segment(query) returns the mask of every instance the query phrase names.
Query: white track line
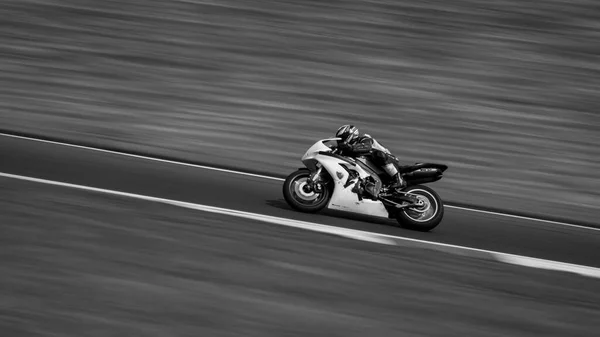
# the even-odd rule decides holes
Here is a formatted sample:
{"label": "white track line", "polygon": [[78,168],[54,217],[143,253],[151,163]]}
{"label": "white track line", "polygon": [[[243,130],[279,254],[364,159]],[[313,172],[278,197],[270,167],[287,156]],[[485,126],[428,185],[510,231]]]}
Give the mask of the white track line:
{"label": "white track line", "polygon": [[495,256],[498,261],[511,264],[535,268],[568,272],[579,274],[585,276],[596,278],[600,278],[600,269],[585,266],[577,265],[554,261],[533,258],[507,254],[499,254]]}
{"label": "white track line", "polygon": [[232,170],[224,169],[201,165],[185,163],[176,161],[168,160],[146,156],[133,154],[97,148],[52,141],[33,138],[0,133],[1,136],[45,143],[75,148],[88,150],[105,153],[141,159],[177,165],[198,168],[228,173],[255,177],[265,179],[280,181],[284,181],[285,179],[263,175],[243,172]]}
{"label": "white track line", "polygon": [[582,229],[596,231],[600,231],[600,228],[591,227],[572,224],[561,222],[549,220],[535,218],[510,214],[490,211],[481,210],[462,207],[457,206],[445,205],[444,207],[473,212],[506,217],[517,219],[526,220],[536,222],[540,222],[562,226]]}
{"label": "white track line", "polygon": [[[192,164],[146,156],[130,154],[122,152],[108,150],[97,148],[66,143],[46,140],[29,137],[0,133],[1,136],[57,145],[106,153],[123,156],[147,160],[171,164],[228,173],[265,179],[277,181],[284,181],[285,179],[275,177],[232,170],[218,168],[202,165]],[[445,207],[455,209],[473,212],[506,217],[536,222],[546,223],[556,225],[587,230],[600,231],[600,228],[589,227],[562,222],[553,221],[530,217],[514,215],[510,214],[497,212],[474,209],[449,205],[445,205]]]}
{"label": "white track line", "polygon": [[546,269],[579,274],[588,277],[600,278],[600,268],[566,263],[523,256],[462,246],[446,244],[409,238],[376,233],[296,220],[205,205],[117,191],[67,183],[5,173],[0,172],[0,177],[70,188],[88,191],[161,203],[190,209],[259,221],[273,224],[335,235],[375,243],[398,246],[415,245],[422,248],[430,248],[460,255],[466,255],[529,267]]}

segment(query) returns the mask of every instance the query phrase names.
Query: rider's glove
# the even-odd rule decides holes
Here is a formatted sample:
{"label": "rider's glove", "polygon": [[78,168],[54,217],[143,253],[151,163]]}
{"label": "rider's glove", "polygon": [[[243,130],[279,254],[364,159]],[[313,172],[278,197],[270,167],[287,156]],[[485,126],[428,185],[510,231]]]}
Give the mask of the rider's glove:
{"label": "rider's glove", "polygon": [[340,152],[347,152],[351,151],[352,147],[350,144],[343,142],[344,143],[339,143],[337,147]]}

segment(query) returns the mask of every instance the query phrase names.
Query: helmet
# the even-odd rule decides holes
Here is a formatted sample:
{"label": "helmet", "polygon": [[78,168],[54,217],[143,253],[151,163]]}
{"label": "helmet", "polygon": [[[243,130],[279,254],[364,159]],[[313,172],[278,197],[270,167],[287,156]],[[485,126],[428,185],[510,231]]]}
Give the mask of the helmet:
{"label": "helmet", "polygon": [[359,137],[359,130],[353,125],[342,125],[337,131],[335,136],[341,138],[343,142],[350,143]]}

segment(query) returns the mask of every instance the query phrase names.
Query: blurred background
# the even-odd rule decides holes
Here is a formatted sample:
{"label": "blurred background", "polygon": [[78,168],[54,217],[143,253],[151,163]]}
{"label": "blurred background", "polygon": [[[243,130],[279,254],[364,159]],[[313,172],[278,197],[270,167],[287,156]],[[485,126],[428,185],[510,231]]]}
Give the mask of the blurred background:
{"label": "blurred background", "polygon": [[352,123],[381,141],[406,163],[427,161],[449,164],[448,176],[434,186],[445,200],[593,222],[600,206],[599,92],[600,84],[600,2],[591,0],[499,1],[454,0],[378,0],[301,0],[295,1],[203,0],[3,0],[0,4],[0,112],[1,128],[162,154],[222,165],[286,175],[300,165],[299,158],[316,139],[331,136],[341,124]]}
{"label": "blurred background", "polygon": [[[404,163],[435,162],[450,165],[445,178],[432,186],[447,201],[566,219],[570,222],[595,222],[600,206],[600,115],[600,2],[596,0],[452,0],[1,0],[0,11],[0,130],[21,132],[284,176],[301,166],[300,157],[315,140],[331,136],[341,124],[353,123],[392,150]],[[0,336],[396,336],[598,336],[600,293],[597,280],[574,274],[517,266],[437,249],[382,245],[272,225],[257,221],[182,209],[155,203],[2,178],[0,182]],[[427,236],[389,227],[391,234],[436,241],[459,239],[460,244],[593,265],[600,232],[497,218],[475,213],[459,217],[455,212],[448,226]],[[478,227],[460,227],[462,221]],[[477,234],[463,228],[478,228]]]}

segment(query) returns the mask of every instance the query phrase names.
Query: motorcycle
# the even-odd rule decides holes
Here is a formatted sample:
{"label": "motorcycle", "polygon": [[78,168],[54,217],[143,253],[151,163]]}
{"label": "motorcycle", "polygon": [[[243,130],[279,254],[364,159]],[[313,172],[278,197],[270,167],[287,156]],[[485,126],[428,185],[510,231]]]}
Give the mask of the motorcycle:
{"label": "motorcycle", "polygon": [[444,205],[438,194],[432,189],[421,184],[431,183],[440,180],[447,169],[447,165],[431,163],[417,163],[413,165],[399,166],[396,159],[395,164],[406,183],[403,189],[390,189],[391,178],[367,157],[362,156],[354,158],[343,156],[338,153],[337,145],[340,138],[328,138],[319,141],[309,148],[300,160],[305,166],[290,174],[283,183],[283,194],[286,201],[293,209],[308,213],[316,213],[326,208],[336,210],[389,219],[395,219],[400,226],[408,229],[427,232],[438,226],[442,220],[444,212]]}

